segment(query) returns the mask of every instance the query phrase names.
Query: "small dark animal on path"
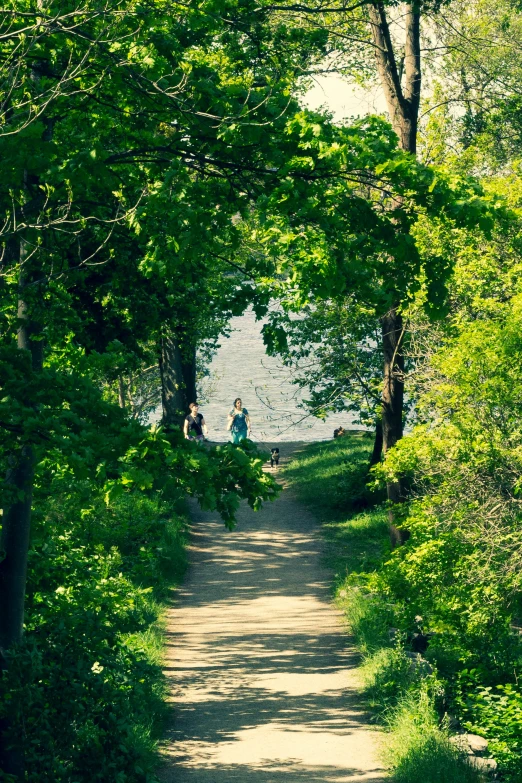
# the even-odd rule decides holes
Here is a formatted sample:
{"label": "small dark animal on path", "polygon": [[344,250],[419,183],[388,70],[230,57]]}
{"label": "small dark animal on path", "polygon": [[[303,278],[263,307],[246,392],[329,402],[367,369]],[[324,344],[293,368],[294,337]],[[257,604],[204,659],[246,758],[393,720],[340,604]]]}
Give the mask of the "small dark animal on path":
{"label": "small dark animal on path", "polygon": [[345,433],[345,431],[343,427],[341,426],[334,430],[333,437],[335,438],[343,436]]}
{"label": "small dark animal on path", "polygon": [[274,466],[278,467],[279,463],[279,457],[280,455],[279,448],[276,447],[271,449],[271,455],[270,462],[272,469]]}

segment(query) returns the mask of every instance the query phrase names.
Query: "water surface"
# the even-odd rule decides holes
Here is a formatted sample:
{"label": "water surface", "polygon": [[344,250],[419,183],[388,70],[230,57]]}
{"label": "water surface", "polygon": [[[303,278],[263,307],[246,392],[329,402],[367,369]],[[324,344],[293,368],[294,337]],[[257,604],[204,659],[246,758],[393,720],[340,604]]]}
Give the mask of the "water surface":
{"label": "water surface", "polygon": [[308,415],[299,405],[302,395],[291,381],[289,369],[282,366],[278,359],[266,355],[261,333],[264,321],[256,321],[254,313],[249,310],[244,315],[232,319],[231,324],[233,330],[229,338],[224,337],[210,367],[211,377],[204,384],[204,402],[201,407],[208,426],[210,439],[214,441],[227,441],[226,419],[236,397],[240,396],[251,417],[253,434],[251,439],[269,443],[304,440],[309,441],[332,439],[334,428],[341,424],[345,427],[353,426],[353,419],[350,413],[335,414],[322,421]]}

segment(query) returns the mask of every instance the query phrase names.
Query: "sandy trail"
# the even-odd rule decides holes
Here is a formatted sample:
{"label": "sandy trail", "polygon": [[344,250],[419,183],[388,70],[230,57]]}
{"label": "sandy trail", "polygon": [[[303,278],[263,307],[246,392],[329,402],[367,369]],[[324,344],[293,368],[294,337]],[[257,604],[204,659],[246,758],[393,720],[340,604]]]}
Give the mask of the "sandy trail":
{"label": "sandy trail", "polygon": [[[301,507],[288,489],[278,499],[257,513],[242,507],[236,531],[228,533],[217,515],[195,511],[189,571],[169,616],[167,674],[171,681],[175,715],[164,747],[165,765],[159,776],[166,783],[227,783],[238,780],[247,783],[380,783],[386,776],[377,758],[378,734],[370,728],[357,693],[356,656],[343,629],[340,613],[332,606],[329,591],[331,578],[322,561],[322,543],[314,517]],[[299,444],[282,444],[282,452],[289,455]]]}

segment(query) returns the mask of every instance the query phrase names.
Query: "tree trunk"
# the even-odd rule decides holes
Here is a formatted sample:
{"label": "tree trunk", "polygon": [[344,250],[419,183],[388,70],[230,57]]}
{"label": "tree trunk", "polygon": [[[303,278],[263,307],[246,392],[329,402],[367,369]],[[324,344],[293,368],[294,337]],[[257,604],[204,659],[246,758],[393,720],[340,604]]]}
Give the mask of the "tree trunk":
{"label": "tree trunk", "polygon": [[422,78],[421,64],[420,29],[420,15],[419,4],[411,1],[407,6],[404,21],[406,30],[404,63],[405,81],[403,92],[404,102],[404,115],[402,131],[400,138],[400,146],[406,151],[416,154],[416,149]]}
{"label": "tree trunk", "polygon": [[174,334],[170,332],[161,336],[160,369],[162,392],[162,407],[163,411],[162,422],[166,427],[181,427],[188,410],[188,402],[193,400],[187,400],[185,384],[183,374],[183,365],[181,348]]}
{"label": "tree trunk", "polygon": [[185,395],[188,403],[193,402],[197,402],[196,375],[196,348],[191,348],[189,357],[182,357],[182,372],[184,385]]}
{"label": "tree trunk", "polygon": [[[421,64],[420,28],[421,12],[418,0],[412,0],[406,3],[403,18],[405,31],[404,54],[404,74],[398,66],[384,2],[371,2],[368,8],[377,67],[392,125],[399,138],[399,146],[405,151],[416,155],[416,148],[422,77]],[[383,418],[383,449],[385,454],[403,435],[404,360],[401,348],[403,333],[402,318],[395,305],[382,319],[382,333],[384,361]],[[408,531],[397,529],[395,511],[390,506],[389,517],[392,546],[403,543],[409,535]],[[387,484],[388,500],[394,505],[403,499],[400,482]]]}
{"label": "tree trunk", "polygon": [[[11,456],[11,466],[5,480],[18,497],[4,513],[0,538],[0,548],[4,554],[0,564],[0,592],[2,599],[0,606],[0,662],[2,670],[6,668],[8,651],[22,642],[28,552],[29,548],[32,496],[35,466],[34,448],[28,443]],[[25,295],[26,283],[22,270],[19,288],[18,317],[19,324],[17,342],[19,350],[30,352],[32,371],[41,372],[43,365],[43,340],[37,339],[41,334],[41,327],[31,319]],[[24,760],[21,748],[8,748],[2,743],[0,762],[3,771],[21,780],[24,778]],[[25,255],[25,244],[23,239],[20,244],[20,260],[22,268]],[[4,722],[0,729],[3,736],[8,724]]]}
{"label": "tree trunk", "polygon": [[[18,452],[10,455],[6,484],[13,489],[17,499],[4,512],[0,537],[0,634],[0,672],[7,668],[9,651],[22,642],[28,554],[30,539],[32,501],[36,458],[33,446],[25,443]],[[29,296],[29,286],[34,283],[31,272],[28,268],[30,254],[26,237],[20,236],[18,248],[19,273],[17,315],[18,319],[17,342],[18,349],[30,353],[32,373],[41,373],[43,368],[43,354],[42,325],[35,320],[29,300],[35,301],[35,290]],[[10,728],[9,717],[0,722],[0,770],[20,781],[25,779],[24,739],[20,739],[16,747],[8,747],[5,741],[5,734]],[[44,127],[42,141],[52,140],[55,120],[43,118]],[[38,179],[25,170],[23,176],[26,189],[31,181],[36,184]],[[40,209],[42,202],[41,192],[33,202],[32,211]],[[31,78],[39,82],[39,76],[33,67]],[[43,5],[41,0],[37,0],[37,7],[41,10]]]}
{"label": "tree trunk", "polygon": [[405,29],[404,62],[404,80],[401,70],[398,66],[384,3],[378,2],[369,4],[369,14],[377,68],[385,97],[392,125],[399,138],[399,146],[407,152],[416,153],[416,147],[421,89],[420,9],[416,2],[407,2],[403,18]]}
{"label": "tree trunk", "polygon": [[[391,448],[402,438],[403,432],[404,372],[404,358],[402,350],[402,343],[404,331],[402,315],[393,307],[382,319],[382,339],[384,359],[383,403],[382,410],[383,450],[385,454]],[[391,507],[389,511],[390,531],[392,546],[403,543],[407,536],[406,531],[401,531],[396,527],[394,511]],[[400,482],[388,482],[387,487],[388,500],[394,504],[400,502],[402,498]]]}
{"label": "tree trunk", "polygon": [[404,365],[404,357],[402,351],[403,329],[403,318],[396,308],[392,308],[382,319],[382,338],[384,361],[383,407],[382,416],[383,438],[383,448],[385,453],[391,448],[402,438],[403,432]]}
{"label": "tree trunk", "polygon": [[[29,546],[33,479],[34,479],[34,454],[31,446],[25,446],[13,460],[16,464],[8,471],[7,482],[14,491],[20,493],[22,499],[13,504],[3,516],[0,543],[4,558],[0,564],[0,593],[2,597],[2,604],[0,610],[0,649],[1,655],[0,672],[8,668],[8,652],[21,643],[23,630],[24,605],[27,569],[27,555]],[[0,769],[6,774],[12,775],[18,780],[23,781],[25,765],[22,742],[18,741],[15,747],[10,746],[5,735],[9,731],[11,719],[7,717],[0,722]]]}
{"label": "tree trunk", "polygon": [[381,460],[383,448],[383,432],[382,419],[378,418],[376,422],[375,431],[374,444],[372,454],[370,460],[369,466],[370,468],[379,463]]}
{"label": "tree trunk", "polygon": [[120,408],[124,409],[126,408],[125,391],[125,386],[123,376],[119,374],[118,379],[118,400]]}

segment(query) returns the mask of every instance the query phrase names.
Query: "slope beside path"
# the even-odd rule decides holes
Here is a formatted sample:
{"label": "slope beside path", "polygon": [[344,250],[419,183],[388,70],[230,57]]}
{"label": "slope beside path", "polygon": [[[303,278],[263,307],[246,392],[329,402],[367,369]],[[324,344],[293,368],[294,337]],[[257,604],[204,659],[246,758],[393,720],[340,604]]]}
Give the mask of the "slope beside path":
{"label": "slope beside path", "polygon": [[[255,514],[246,506],[240,510],[238,528],[228,533],[217,515],[195,511],[189,571],[168,618],[167,670],[174,704],[173,718],[164,747],[165,764],[159,775],[164,783],[320,783],[381,783],[386,777],[378,759],[378,733],[370,727],[357,690],[357,657],[344,630],[340,613],[332,606],[330,593],[331,575],[323,564],[323,546],[316,521],[287,488],[277,500]],[[287,457],[299,444],[283,444]]]}

